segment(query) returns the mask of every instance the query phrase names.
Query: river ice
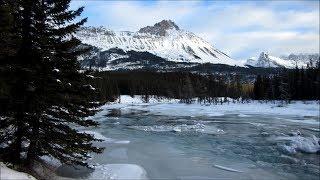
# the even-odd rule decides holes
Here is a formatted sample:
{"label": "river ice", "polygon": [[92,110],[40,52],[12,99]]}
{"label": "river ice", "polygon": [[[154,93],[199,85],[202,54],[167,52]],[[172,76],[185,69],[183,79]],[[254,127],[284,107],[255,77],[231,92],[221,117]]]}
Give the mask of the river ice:
{"label": "river ice", "polygon": [[107,147],[103,154],[93,154],[90,163],[95,167],[94,171],[81,171],[82,176],[78,176],[80,171],[75,172],[62,166],[59,171],[59,176],[89,179],[146,179],[272,179],[318,179],[320,174],[319,105],[315,102],[295,102],[280,108],[279,103],[262,103],[255,101],[248,104],[236,103],[228,103],[221,105],[187,104],[181,104],[176,100],[158,100],[151,97],[151,102],[145,103],[137,97],[121,96],[121,103],[111,103],[102,107],[102,111],[92,117],[101,123],[97,128],[81,130],[105,141],[98,144]]}

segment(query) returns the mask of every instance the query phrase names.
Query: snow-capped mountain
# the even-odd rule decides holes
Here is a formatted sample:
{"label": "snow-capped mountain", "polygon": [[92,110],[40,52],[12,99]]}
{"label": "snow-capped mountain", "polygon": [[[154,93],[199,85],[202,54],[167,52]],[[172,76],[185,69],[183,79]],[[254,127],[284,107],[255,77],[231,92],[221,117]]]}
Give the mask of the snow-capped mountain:
{"label": "snow-capped mountain", "polygon": [[[316,64],[320,59],[320,55],[319,53],[316,53],[312,54],[291,54],[288,56],[281,56],[282,59],[290,61],[293,61],[295,65],[297,63],[298,66],[305,66],[309,63],[310,66],[315,66]],[[310,64],[311,63],[313,64]]]}
{"label": "snow-capped mountain", "polygon": [[[83,42],[82,43],[96,47],[101,51],[107,51],[111,49],[120,49],[126,52],[130,51],[143,52],[148,52],[169,61],[179,62],[202,63],[222,64],[242,66],[241,62],[233,59],[224,53],[214,47],[209,43],[192,33],[181,29],[171,20],[164,20],[152,26],[148,26],[143,28],[136,32],[122,31],[118,32],[107,29],[103,27],[83,27],[80,31],[74,35]],[[121,58],[129,58],[129,56],[124,53],[117,55],[113,53],[106,65],[112,61]]]}
{"label": "snow-capped mountain", "polygon": [[291,54],[288,56],[284,56],[278,57],[272,56],[264,52],[262,52],[258,58],[253,57],[253,58],[248,59],[246,63],[244,64],[247,65],[257,67],[266,67],[264,68],[273,67],[278,67],[295,68],[296,66],[301,67],[306,67],[308,63],[309,64],[309,66],[311,61],[311,66],[315,66],[315,62],[319,61],[319,54],[302,54],[294,55],[296,54]]}

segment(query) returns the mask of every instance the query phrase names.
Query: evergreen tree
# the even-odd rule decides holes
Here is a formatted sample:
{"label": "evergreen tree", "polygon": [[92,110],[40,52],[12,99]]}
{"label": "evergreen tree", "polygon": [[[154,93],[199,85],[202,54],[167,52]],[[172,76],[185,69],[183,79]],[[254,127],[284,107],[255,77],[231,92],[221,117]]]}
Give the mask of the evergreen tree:
{"label": "evergreen tree", "polygon": [[40,55],[40,67],[38,77],[41,77],[37,83],[37,96],[42,108],[37,114],[39,118],[35,119],[31,124],[32,128],[32,134],[27,158],[28,162],[32,162],[38,155],[50,155],[58,159],[64,163],[70,164],[87,165],[85,161],[88,157],[88,152],[101,152],[101,149],[92,146],[91,141],[95,139],[90,135],[78,132],[69,125],[90,126],[98,125],[93,120],[84,120],[85,117],[93,115],[96,111],[91,109],[97,108],[99,104],[92,102],[96,90],[87,82],[85,73],[79,73],[80,66],[77,61],[77,56],[85,51],[76,49],[80,44],[79,40],[75,39],[72,35],[79,27],[85,23],[86,19],[83,19],[79,22],[72,24],[71,22],[83,12],[83,7],[76,10],[77,11],[68,10],[69,6],[70,0],[61,0],[49,1],[41,0],[37,6],[36,11],[36,22],[41,22],[35,25],[38,31]]}
{"label": "evergreen tree", "polygon": [[[20,157],[21,152],[25,152],[27,156],[22,158],[30,165],[41,156],[48,155],[60,160],[62,163],[78,165],[87,165],[85,161],[88,157],[88,152],[93,152],[100,153],[102,149],[92,146],[92,141],[97,140],[92,135],[81,133],[75,129],[79,126],[94,126],[98,124],[92,120],[84,118],[95,114],[97,108],[100,104],[95,102],[96,90],[88,82],[86,74],[79,71],[80,67],[76,58],[86,50],[84,49],[79,49],[80,41],[71,36],[79,27],[85,23],[86,18],[76,23],[72,23],[75,18],[81,14],[83,7],[76,10],[68,10],[69,6],[70,0],[24,0],[17,4],[15,9],[22,9],[17,19],[22,20],[21,27],[21,44],[16,55],[14,67],[20,71],[16,74],[17,80],[13,86],[17,92],[12,92],[14,105],[12,111],[14,115],[10,119],[14,119],[16,123],[10,123],[16,130],[14,136],[13,143],[9,144],[9,148],[13,150],[11,155]],[[25,149],[21,149],[24,142],[30,143]]]}
{"label": "evergreen tree", "polygon": [[280,100],[281,100],[287,103],[290,102],[291,98],[290,87],[287,76],[285,73],[281,79],[279,87],[280,97],[279,96]]}
{"label": "evergreen tree", "polygon": [[194,93],[194,89],[193,88],[191,79],[188,73],[183,80],[182,92],[183,102],[190,104],[192,102],[192,98]]}
{"label": "evergreen tree", "polygon": [[0,118],[1,122],[0,126],[1,130],[1,153],[4,160],[10,159],[12,161],[16,163],[20,163],[20,156],[23,150],[22,145],[23,137],[27,124],[24,116],[28,114],[27,112],[26,105],[29,99],[27,97],[27,89],[29,80],[29,76],[31,71],[27,63],[18,57],[21,53],[23,49],[21,45],[23,41],[22,30],[21,26],[23,21],[22,10],[20,4],[23,2],[16,0],[18,1],[3,0],[0,5],[0,24],[1,22],[0,31],[0,62],[1,66],[0,70],[1,80],[5,87],[3,91],[0,95]]}
{"label": "evergreen tree", "polygon": [[254,98],[258,100],[262,99],[264,93],[263,88],[263,84],[262,77],[259,75],[258,75],[254,84]]}

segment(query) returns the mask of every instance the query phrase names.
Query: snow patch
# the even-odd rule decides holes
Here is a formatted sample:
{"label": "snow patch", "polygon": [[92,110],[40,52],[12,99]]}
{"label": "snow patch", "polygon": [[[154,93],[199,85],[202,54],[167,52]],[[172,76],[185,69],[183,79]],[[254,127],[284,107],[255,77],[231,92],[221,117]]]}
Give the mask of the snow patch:
{"label": "snow patch", "polygon": [[52,71],[57,73],[61,71],[58,69],[52,69],[54,70]]}
{"label": "snow patch", "polygon": [[278,141],[282,141],[289,142],[289,145],[285,144],[283,145],[282,143],[281,147],[287,152],[291,154],[296,154],[297,152],[312,153],[316,153],[320,152],[320,139],[313,135],[310,137],[305,137],[298,135],[296,136],[292,136],[286,137],[288,136],[282,136],[274,138],[274,140]]}
{"label": "snow patch", "polygon": [[88,179],[104,179],[108,180],[115,179],[124,179],[128,180],[137,179],[143,180],[141,179],[148,179],[147,174],[144,168],[138,165],[134,164],[106,164],[104,165],[99,165],[95,166],[95,170],[90,176]]}
{"label": "snow patch", "polygon": [[95,91],[93,90],[97,90],[91,85],[84,85],[84,87],[89,88],[89,89]]}
{"label": "snow patch", "polygon": [[9,168],[1,162],[0,163],[0,179],[3,180],[35,180],[37,179],[32,176],[26,173],[20,172],[14,170]]}
{"label": "snow patch", "polygon": [[85,75],[89,78],[90,78],[94,79],[95,77],[91,75]]}

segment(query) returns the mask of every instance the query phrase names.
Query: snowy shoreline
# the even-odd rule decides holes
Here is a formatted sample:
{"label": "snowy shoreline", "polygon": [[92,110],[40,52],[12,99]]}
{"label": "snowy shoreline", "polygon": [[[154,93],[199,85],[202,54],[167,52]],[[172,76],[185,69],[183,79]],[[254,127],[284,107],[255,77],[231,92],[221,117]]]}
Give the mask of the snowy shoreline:
{"label": "snowy shoreline", "polygon": [[[158,99],[151,96],[148,103],[143,102],[142,97],[137,95],[133,97],[126,95],[121,95],[119,99],[115,102],[106,104],[102,107],[103,111],[98,113],[97,115],[105,114],[105,110],[120,109],[121,113],[125,113],[130,110],[134,109],[136,110],[147,111],[153,114],[162,115],[185,116],[221,116],[231,114],[237,114],[239,117],[257,114],[274,115],[296,116],[303,117],[314,117],[319,119],[319,106],[320,106],[318,101],[293,101],[288,104],[282,105],[280,101],[268,102],[253,100],[246,103],[236,102],[232,102],[232,99],[228,98],[230,102],[226,102],[222,104],[201,104],[196,102],[191,104],[180,103],[180,100],[176,99]],[[188,109],[188,111],[184,110]]]}
{"label": "snowy shoreline", "polygon": [[0,163],[0,179],[3,180],[16,180],[20,179],[27,180],[35,180],[37,179],[32,176],[26,173],[17,171],[7,167],[6,165],[1,162]]}

